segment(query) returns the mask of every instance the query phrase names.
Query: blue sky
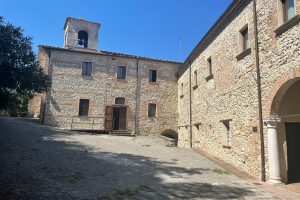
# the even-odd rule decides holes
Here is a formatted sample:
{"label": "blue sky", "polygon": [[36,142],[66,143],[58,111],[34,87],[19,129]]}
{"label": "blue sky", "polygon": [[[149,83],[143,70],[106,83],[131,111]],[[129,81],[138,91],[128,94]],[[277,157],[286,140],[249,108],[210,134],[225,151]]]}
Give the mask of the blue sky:
{"label": "blue sky", "polygon": [[[25,34],[33,37],[33,49],[37,53],[37,45],[42,44],[63,47],[63,27],[66,17],[83,18],[90,21],[99,22],[101,26],[99,34],[99,49],[125,53],[181,61],[185,59],[199,41],[228,6],[232,0],[211,0],[207,1],[201,0],[67,0],[1,0],[0,15],[4,16],[5,20],[15,25],[20,26],[25,30]],[[180,52],[180,40],[182,48]]]}

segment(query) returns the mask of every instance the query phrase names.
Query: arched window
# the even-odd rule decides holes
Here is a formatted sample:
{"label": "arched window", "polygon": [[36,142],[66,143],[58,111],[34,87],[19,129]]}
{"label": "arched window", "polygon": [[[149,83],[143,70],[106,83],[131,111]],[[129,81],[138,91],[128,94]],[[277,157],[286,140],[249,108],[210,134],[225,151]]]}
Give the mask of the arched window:
{"label": "arched window", "polygon": [[85,48],[87,48],[88,44],[88,33],[85,31],[79,31],[78,34],[78,47]]}

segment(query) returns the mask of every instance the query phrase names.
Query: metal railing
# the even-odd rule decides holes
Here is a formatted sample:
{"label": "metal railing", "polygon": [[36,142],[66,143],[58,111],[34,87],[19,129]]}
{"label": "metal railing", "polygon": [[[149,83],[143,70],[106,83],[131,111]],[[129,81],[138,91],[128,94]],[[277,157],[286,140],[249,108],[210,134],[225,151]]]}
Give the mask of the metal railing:
{"label": "metal railing", "polygon": [[[72,116],[70,129],[73,130],[104,130],[104,123],[105,117],[98,117],[80,116]],[[103,127],[103,129],[96,129],[94,128],[98,125],[102,125]],[[80,128],[76,128],[76,124],[79,125]],[[78,120],[78,121],[76,120],[77,118]],[[101,120],[98,120],[99,119]]]}

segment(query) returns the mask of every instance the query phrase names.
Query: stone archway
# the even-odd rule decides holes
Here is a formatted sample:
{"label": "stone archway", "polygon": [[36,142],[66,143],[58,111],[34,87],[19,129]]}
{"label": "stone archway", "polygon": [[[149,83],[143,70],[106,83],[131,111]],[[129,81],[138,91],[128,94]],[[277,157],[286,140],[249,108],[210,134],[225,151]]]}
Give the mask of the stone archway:
{"label": "stone archway", "polygon": [[171,129],[166,129],[168,130],[165,130],[160,134],[165,137],[170,138],[170,142],[172,140],[173,143],[175,143],[173,144],[177,146],[178,142],[178,133],[175,131]]}
{"label": "stone archway", "polygon": [[[269,113],[272,117],[268,120],[266,122],[268,130],[268,143],[269,165],[269,174],[270,172],[269,182],[274,183],[279,183],[282,181],[287,183],[300,182],[300,157],[298,152],[300,151],[300,78],[293,78],[281,83],[281,85],[274,95],[270,107]],[[280,82],[285,79],[279,79]]]}

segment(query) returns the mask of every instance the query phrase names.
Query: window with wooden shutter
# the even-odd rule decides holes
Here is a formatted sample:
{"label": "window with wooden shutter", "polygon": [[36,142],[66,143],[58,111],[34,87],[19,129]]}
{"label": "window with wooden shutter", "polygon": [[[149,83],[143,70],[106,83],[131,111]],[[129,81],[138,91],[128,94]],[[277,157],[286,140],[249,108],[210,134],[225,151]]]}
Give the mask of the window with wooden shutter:
{"label": "window with wooden shutter", "polygon": [[79,106],[79,112],[78,116],[88,116],[89,106],[89,99],[80,99]]}

